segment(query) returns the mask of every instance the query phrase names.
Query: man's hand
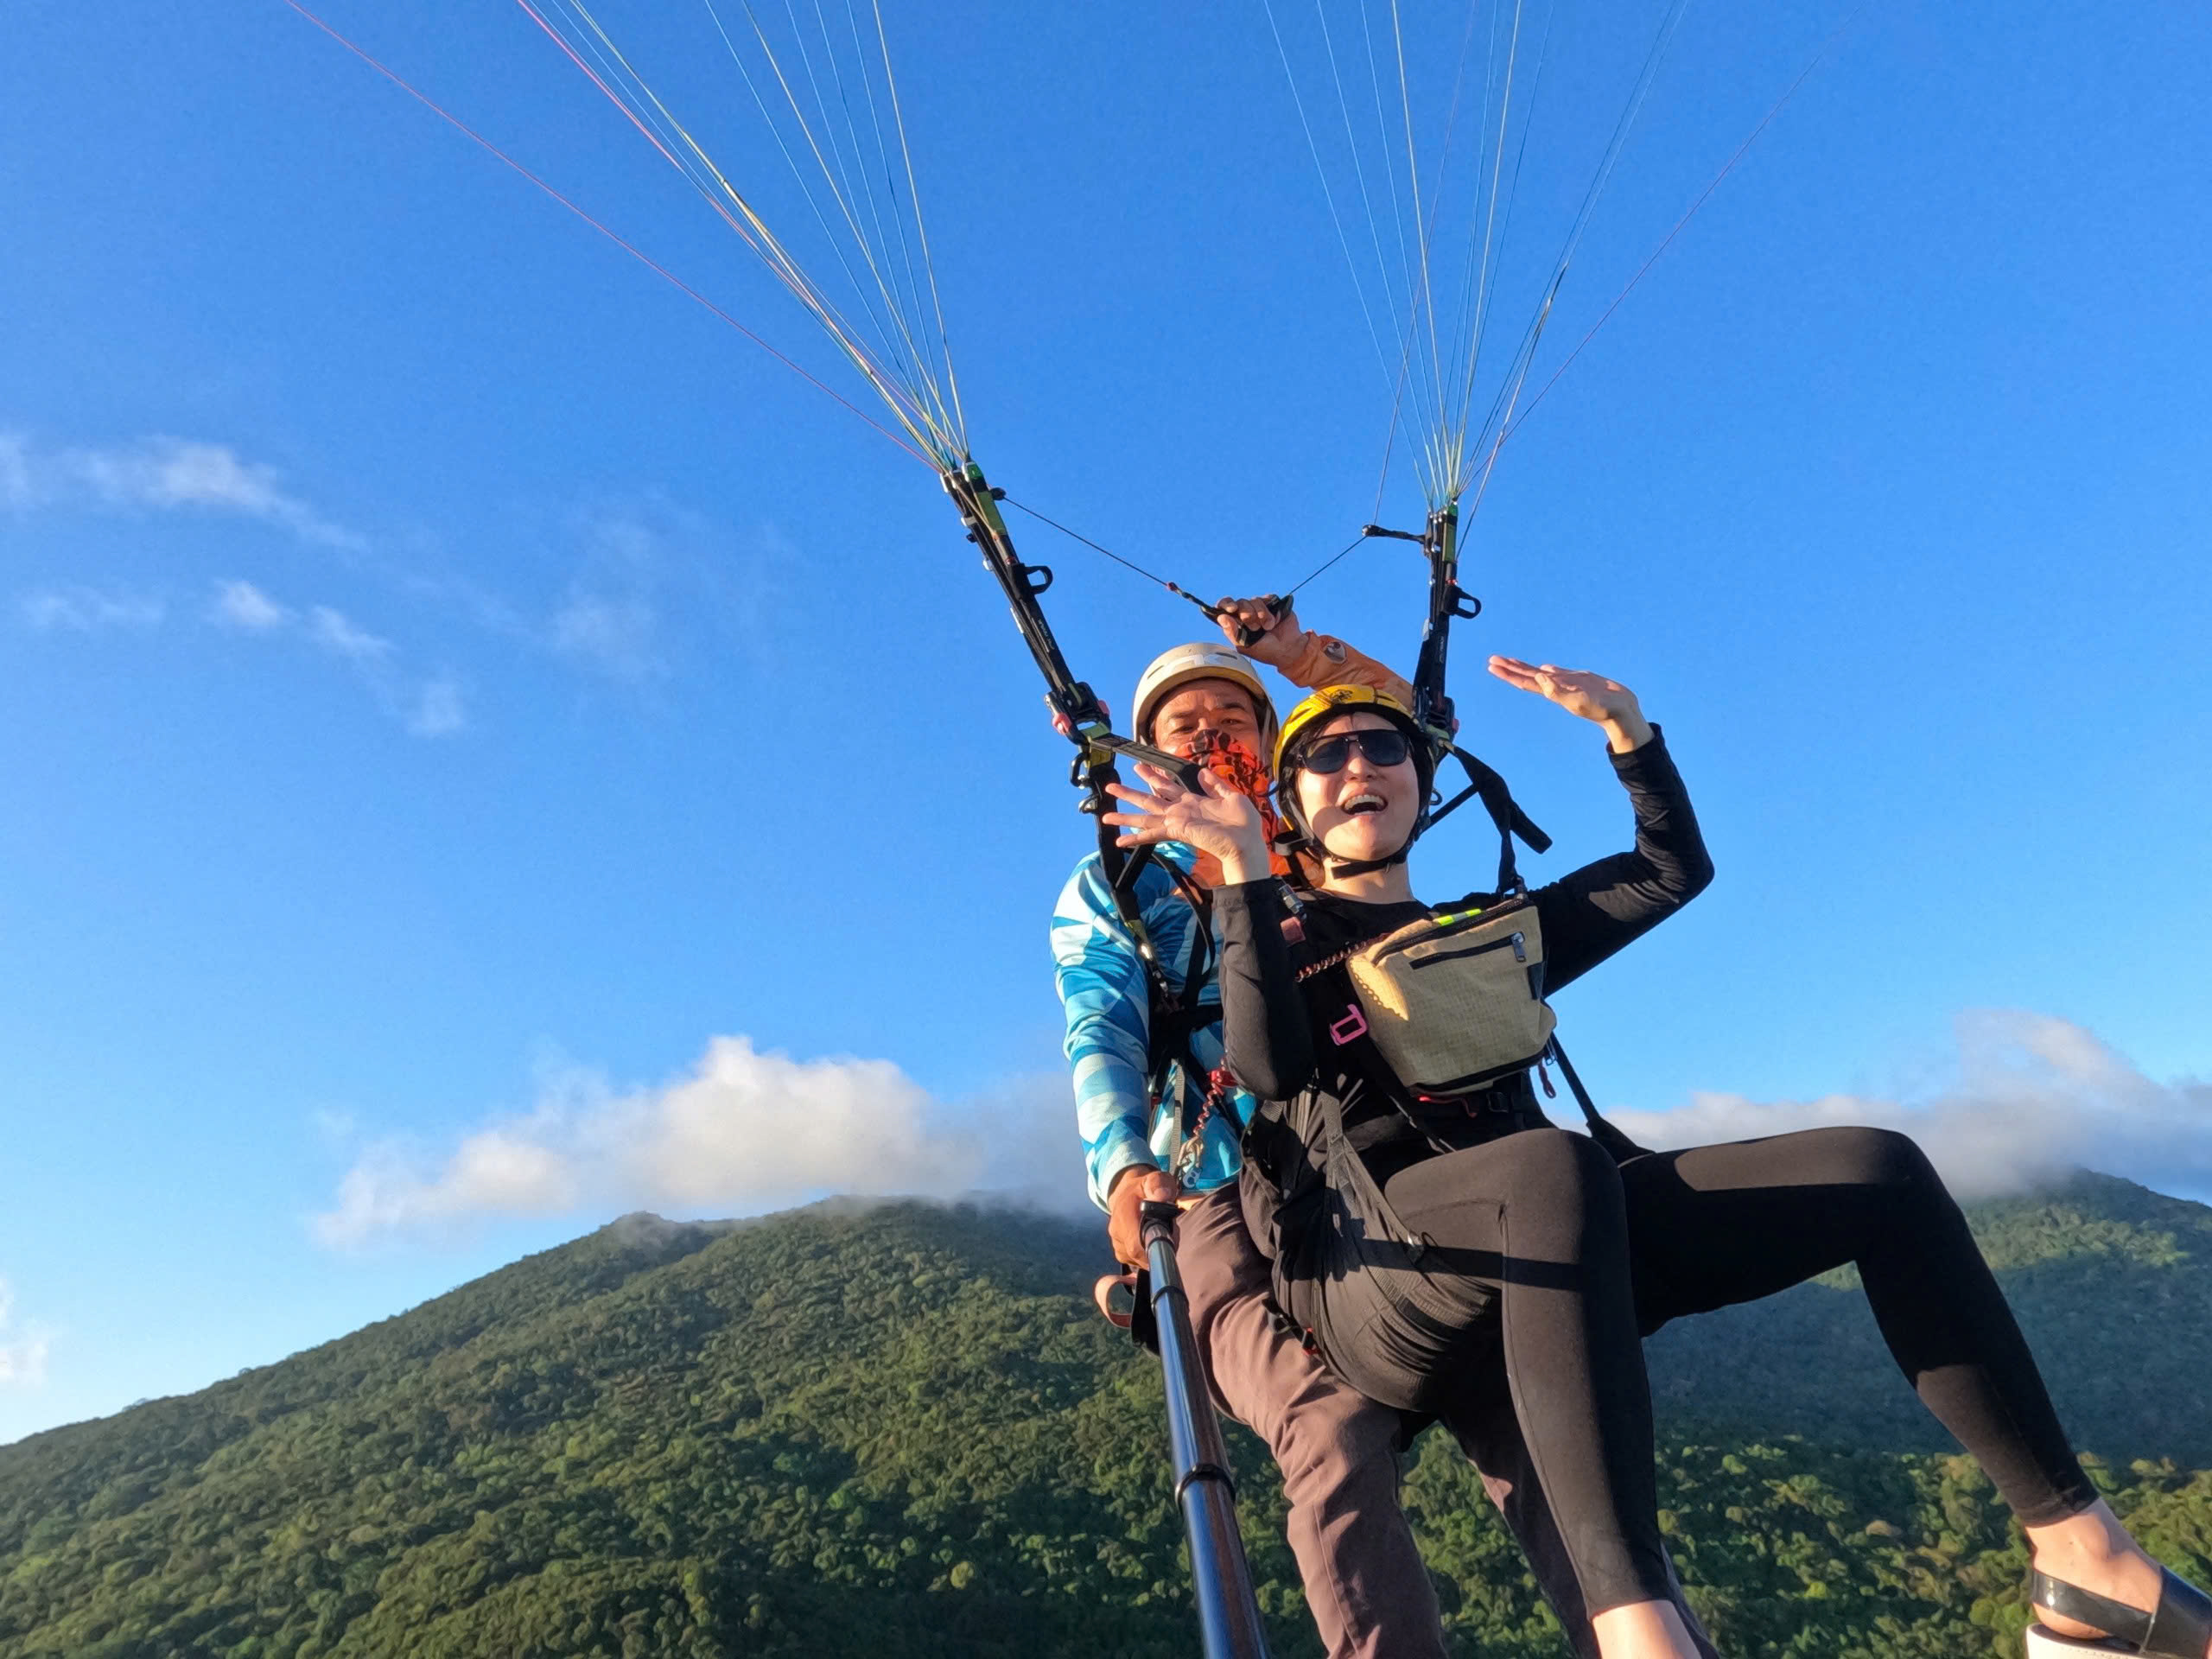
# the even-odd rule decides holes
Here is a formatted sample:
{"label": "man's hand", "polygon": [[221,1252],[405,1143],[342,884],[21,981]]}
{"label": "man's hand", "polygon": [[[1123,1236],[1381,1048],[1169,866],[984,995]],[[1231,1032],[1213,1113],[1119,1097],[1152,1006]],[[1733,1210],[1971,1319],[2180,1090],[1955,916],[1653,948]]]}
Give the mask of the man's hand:
{"label": "man's hand", "polygon": [[1170,1173],[1148,1166],[1133,1165],[1119,1172],[1109,1193],[1109,1232],[1110,1243],[1117,1260],[1135,1268],[1148,1264],[1141,1234],[1141,1207],[1147,1200],[1171,1202],[1179,1196],[1180,1187]]}
{"label": "man's hand", "polygon": [[[1252,659],[1279,669],[1303,649],[1305,637],[1290,601],[1273,596],[1244,599],[1224,598],[1217,603],[1217,621],[1230,644]],[[1249,645],[1242,644],[1243,631],[1257,630],[1260,637]]]}
{"label": "man's hand", "polygon": [[[1056,733],[1065,738],[1074,739],[1075,728],[1066,715],[1056,709],[1051,709],[1052,724]],[[1098,704],[1102,718],[1110,726],[1111,721],[1110,711],[1102,699]],[[1051,699],[1048,696],[1045,700],[1051,708]]]}
{"label": "man's hand", "polygon": [[1617,753],[1628,753],[1649,741],[1653,734],[1634,693],[1621,683],[1590,671],[1563,669],[1554,664],[1533,664],[1518,658],[1493,655],[1489,660],[1489,671],[1505,683],[1541,696],[1573,715],[1599,725],[1605,731],[1611,749]]}

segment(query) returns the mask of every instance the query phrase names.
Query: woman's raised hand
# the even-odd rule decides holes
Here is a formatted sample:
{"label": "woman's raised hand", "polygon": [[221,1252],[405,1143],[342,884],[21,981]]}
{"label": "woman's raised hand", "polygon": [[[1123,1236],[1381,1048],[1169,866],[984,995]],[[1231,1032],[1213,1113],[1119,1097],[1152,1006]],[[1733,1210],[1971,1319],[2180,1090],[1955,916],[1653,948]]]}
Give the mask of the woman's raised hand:
{"label": "woman's raised hand", "polygon": [[1513,658],[1493,654],[1488,664],[1491,674],[1507,683],[1542,696],[1574,715],[1600,725],[1606,732],[1613,752],[1625,753],[1649,741],[1653,733],[1633,692],[1618,682],[1590,671],[1566,669],[1552,664],[1535,664]]}
{"label": "woman's raised hand", "polygon": [[1105,814],[1103,821],[1120,830],[1118,844],[1128,849],[1177,841],[1214,856],[1223,866],[1224,879],[1234,884],[1268,874],[1270,860],[1260,814],[1255,804],[1211,770],[1198,769],[1199,790],[1187,791],[1173,774],[1147,763],[1138,762],[1135,769],[1150,793],[1113,784],[1107,788],[1129,810]]}

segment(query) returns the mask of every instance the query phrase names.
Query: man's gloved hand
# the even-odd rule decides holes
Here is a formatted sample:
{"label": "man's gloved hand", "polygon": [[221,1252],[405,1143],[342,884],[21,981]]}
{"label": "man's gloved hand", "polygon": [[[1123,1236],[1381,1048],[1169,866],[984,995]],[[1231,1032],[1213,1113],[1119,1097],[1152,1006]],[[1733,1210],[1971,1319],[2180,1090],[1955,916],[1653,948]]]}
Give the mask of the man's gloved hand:
{"label": "man's gloved hand", "polygon": [[[1305,635],[1290,601],[1268,596],[1245,599],[1224,598],[1218,602],[1218,623],[1230,643],[1251,659],[1277,668],[1295,657],[1304,645]],[[1248,645],[1240,643],[1241,630],[1258,630],[1261,637]]]}
{"label": "man's gloved hand", "polygon": [[1133,1268],[1147,1266],[1147,1257],[1141,1234],[1141,1207],[1147,1200],[1172,1202],[1180,1195],[1179,1185],[1172,1174],[1149,1166],[1130,1166],[1118,1173],[1109,1194],[1109,1239],[1116,1259]]}

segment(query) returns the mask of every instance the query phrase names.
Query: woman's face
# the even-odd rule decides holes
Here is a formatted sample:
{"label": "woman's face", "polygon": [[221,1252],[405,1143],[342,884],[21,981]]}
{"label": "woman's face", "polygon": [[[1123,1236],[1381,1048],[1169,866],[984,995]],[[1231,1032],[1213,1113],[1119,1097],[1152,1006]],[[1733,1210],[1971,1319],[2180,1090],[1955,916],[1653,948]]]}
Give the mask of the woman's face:
{"label": "woman's face", "polygon": [[[1350,861],[1385,858],[1405,847],[1412,835],[1421,806],[1419,775],[1411,756],[1394,766],[1378,768],[1355,744],[1340,771],[1319,774],[1300,766],[1294,775],[1299,806],[1315,838],[1332,856]],[[1335,734],[1373,730],[1395,733],[1401,729],[1383,715],[1356,711],[1333,718],[1302,743],[1307,749]]]}

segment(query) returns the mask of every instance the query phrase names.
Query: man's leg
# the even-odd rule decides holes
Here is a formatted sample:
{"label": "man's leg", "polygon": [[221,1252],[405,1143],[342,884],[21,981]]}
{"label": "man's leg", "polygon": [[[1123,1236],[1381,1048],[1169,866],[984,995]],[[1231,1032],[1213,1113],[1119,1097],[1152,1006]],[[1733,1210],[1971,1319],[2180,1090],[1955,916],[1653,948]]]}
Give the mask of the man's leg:
{"label": "man's leg", "polygon": [[1194,1338],[1221,1408],[1254,1429],[1269,1446],[1281,1471],[1289,1507],[1288,1535],[1317,1626],[1332,1659],[1442,1659],[1447,1652],[1433,1590],[1399,1503],[1397,1452],[1402,1417],[1351,1389],[1279,1323],[1270,1298],[1268,1263],[1250,1242],[1233,1186],[1208,1194],[1184,1213],[1178,1232],[1178,1260],[1189,1300]]}

